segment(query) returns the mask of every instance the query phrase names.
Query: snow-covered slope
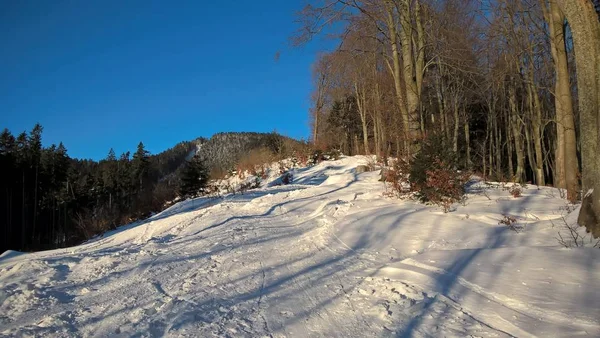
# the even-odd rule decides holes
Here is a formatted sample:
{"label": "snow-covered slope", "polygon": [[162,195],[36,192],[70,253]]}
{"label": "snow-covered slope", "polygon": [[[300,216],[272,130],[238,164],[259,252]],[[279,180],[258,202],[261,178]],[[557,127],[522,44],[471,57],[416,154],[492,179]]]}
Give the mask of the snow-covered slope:
{"label": "snow-covered slope", "polygon": [[[531,186],[517,199],[500,187],[474,183],[465,205],[458,205],[456,211],[445,214],[438,208],[385,197],[377,172],[357,174],[354,168],[368,159],[354,156],[295,171],[293,184],[260,188],[242,195],[229,195],[222,199],[198,199],[181,202],[143,223],[129,225],[78,247],[30,254],[6,253],[0,259],[0,336],[145,336],[238,337],[242,336],[293,337],[455,336],[504,337],[600,336],[600,250],[591,248],[563,249],[556,240],[558,230],[567,235],[561,217],[568,206],[555,189]],[[515,217],[524,228],[519,234],[498,223],[504,214]]]}

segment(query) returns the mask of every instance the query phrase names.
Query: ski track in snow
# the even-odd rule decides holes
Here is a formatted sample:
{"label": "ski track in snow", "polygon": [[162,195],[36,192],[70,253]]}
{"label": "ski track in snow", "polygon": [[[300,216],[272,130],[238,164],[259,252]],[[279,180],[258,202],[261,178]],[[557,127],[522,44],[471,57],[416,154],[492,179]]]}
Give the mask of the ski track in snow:
{"label": "ski track in snow", "polygon": [[[240,195],[229,195],[221,199],[202,198],[181,202],[145,221],[127,225],[77,247],[27,254],[7,253],[0,257],[0,336],[111,337],[437,337],[534,337],[600,337],[600,250],[589,248],[564,249],[559,247],[555,239],[565,204],[555,189],[531,186],[524,190],[522,198],[514,199],[498,185],[473,184],[466,203],[447,215],[435,207],[383,197],[384,187],[377,172],[356,174],[355,167],[368,161],[367,157],[348,157],[295,171],[293,185],[263,187]],[[524,227],[522,234],[513,232],[497,223],[505,215],[515,216]]]}

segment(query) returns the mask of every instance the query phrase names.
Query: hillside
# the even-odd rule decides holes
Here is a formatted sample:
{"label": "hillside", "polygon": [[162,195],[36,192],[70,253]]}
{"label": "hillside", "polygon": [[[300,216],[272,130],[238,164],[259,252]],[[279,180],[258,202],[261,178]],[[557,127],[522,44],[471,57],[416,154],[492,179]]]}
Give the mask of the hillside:
{"label": "hillside", "polygon": [[[181,202],[143,222],[127,225],[78,247],[26,254],[7,252],[0,259],[0,336],[116,336],[261,337],[417,337],[600,336],[600,262],[600,250],[589,247],[565,249],[556,242],[557,233],[568,236],[562,217],[570,223],[575,215],[566,213],[574,207],[566,203],[555,188],[529,186],[520,198],[513,198],[501,184],[471,183],[465,204],[446,214],[435,207],[387,197],[377,172],[357,173],[356,166],[367,161],[366,157],[345,157],[337,161],[327,161],[308,168],[294,170],[294,179],[290,185],[266,186],[242,195],[227,195],[220,199],[200,198]],[[522,231],[516,232],[498,222],[506,215],[515,218]]]}
{"label": "hillside", "polygon": [[0,234],[0,254],[6,250],[35,251],[71,246],[123,224],[142,219],[161,211],[181,194],[180,186],[184,168],[189,160],[198,153],[209,174],[219,178],[236,168],[235,164],[244,156],[247,163],[254,161],[266,162],[292,154],[291,149],[307,148],[304,143],[273,133],[220,133],[209,139],[199,138],[192,141],[180,142],[173,147],[157,154],[150,154],[141,141],[134,152],[116,153],[110,148],[105,158],[99,161],[71,158],[63,144],[42,147],[42,125],[36,124],[29,133],[24,132],[16,136],[5,128],[0,135],[0,165],[3,171],[3,178],[0,182]]}
{"label": "hillside", "polygon": [[236,163],[244,156],[254,149],[265,148],[270,150],[276,153],[280,151],[282,146],[287,142],[298,145],[299,141],[274,133],[236,132],[215,133],[210,139],[198,142],[198,152],[200,156],[209,168],[213,169],[217,169],[225,171],[234,168]]}
{"label": "hillside", "polygon": [[196,152],[202,159],[203,163],[210,169],[216,169],[222,171],[227,171],[235,168],[236,163],[244,156],[254,149],[265,148],[277,153],[284,142],[288,142],[294,144],[299,143],[299,141],[274,133],[238,132],[222,132],[213,135],[210,139],[200,137],[192,141],[181,142],[172,148],[158,154],[150,157],[154,169],[154,174],[157,180],[166,180],[173,184],[177,182],[179,178],[181,169],[184,165],[186,160],[189,160]]}

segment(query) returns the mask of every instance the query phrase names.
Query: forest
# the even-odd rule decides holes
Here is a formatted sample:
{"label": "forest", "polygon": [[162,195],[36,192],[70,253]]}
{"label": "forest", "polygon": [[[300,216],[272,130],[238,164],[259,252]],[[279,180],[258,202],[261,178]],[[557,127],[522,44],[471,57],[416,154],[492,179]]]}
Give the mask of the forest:
{"label": "forest", "polygon": [[313,87],[310,114],[313,141],[318,147],[339,149],[346,154],[375,154],[384,160],[389,156],[408,158],[418,152],[422,143],[433,136],[444,139],[444,150],[454,153],[459,169],[467,169],[487,179],[554,186],[565,189],[565,197],[574,202],[584,199],[579,224],[597,227],[600,219],[600,199],[592,198],[594,187],[600,184],[598,151],[600,122],[600,0],[441,0],[325,0],[313,1],[298,12],[297,18],[300,28],[293,38],[294,44],[303,45],[318,37],[334,40],[336,48],[319,54],[312,68]]}
{"label": "forest", "polygon": [[117,156],[111,148],[106,157],[99,161],[70,158],[63,143],[43,147],[42,142],[43,127],[37,123],[30,132],[22,132],[15,137],[7,128],[0,135],[0,163],[3,173],[0,184],[0,252],[7,250],[33,251],[71,246],[119,226],[146,218],[152,214],[161,211],[179,198],[194,197],[202,193],[210,178],[220,178],[234,171],[238,162],[243,160],[255,149],[267,149],[270,154],[278,153],[283,157],[292,150],[287,150],[304,144],[276,133],[230,132],[217,133],[209,139],[200,137],[192,141],[181,142],[173,147],[155,155],[150,154],[141,141],[134,153],[126,152]]}
{"label": "forest", "polygon": [[165,202],[174,198],[178,192],[179,182],[175,173],[196,146],[194,142],[183,142],[164,152],[151,156],[140,142],[134,155],[127,152],[119,156],[111,149],[105,159],[98,161],[75,159],[70,158],[64,144],[42,147],[42,126],[37,123],[29,133],[23,132],[15,137],[6,129],[0,134],[0,164],[3,174],[0,184],[0,219],[1,229],[0,252],[7,249],[24,250],[36,250],[60,247],[76,244],[101,232],[146,216],[151,212],[160,210]]}

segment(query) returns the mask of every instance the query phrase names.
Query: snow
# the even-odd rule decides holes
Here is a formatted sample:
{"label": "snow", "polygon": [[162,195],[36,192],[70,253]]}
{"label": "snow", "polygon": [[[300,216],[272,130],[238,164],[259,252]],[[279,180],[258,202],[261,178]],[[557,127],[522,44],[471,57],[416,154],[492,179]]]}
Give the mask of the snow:
{"label": "snow", "polygon": [[[294,171],[292,185],[276,185],[277,175],[269,175],[259,189],[240,194],[183,201],[145,221],[131,224],[75,247],[28,254],[8,252],[0,256],[0,336],[102,336],[283,337],[446,336],[507,337],[600,336],[600,250],[590,247],[562,248],[556,240],[557,232],[569,236],[563,222],[575,222],[576,213],[555,188],[529,186],[523,189],[523,197],[513,198],[503,184],[472,183],[465,203],[454,206],[455,212],[444,213],[437,207],[386,197],[377,171],[357,174],[354,168],[369,161],[368,157],[347,157]],[[505,215],[515,218],[522,230],[518,233],[498,223]]]}

